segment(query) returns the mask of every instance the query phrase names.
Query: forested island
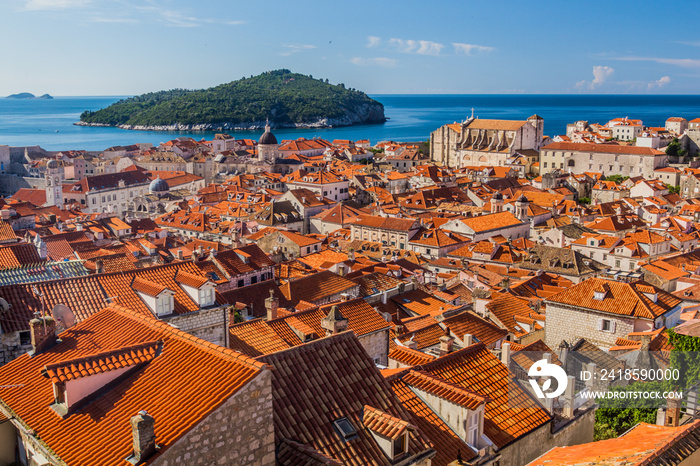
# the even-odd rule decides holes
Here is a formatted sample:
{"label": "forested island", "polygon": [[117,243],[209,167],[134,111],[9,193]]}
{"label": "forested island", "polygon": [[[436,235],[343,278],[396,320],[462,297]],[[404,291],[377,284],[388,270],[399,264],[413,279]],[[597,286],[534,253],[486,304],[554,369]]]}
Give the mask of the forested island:
{"label": "forested island", "polygon": [[121,100],[101,110],[83,112],[77,125],[96,126],[114,126],[126,129],[151,130],[215,130],[258,129],[263,127],[268,118],[272,126],[277,128],[290,127],[302,128],[344,126],[359,124],[380,123],[386,121],[383,105],[360,91],[346,88],[343,83],[334,85],[325,80],[299,74],[284,69],[264,73],[203,90],[176,89],[145,94]]}
{"label": "forested island", "polygon": [[23,93],[12,94],[6,97],[6,98],[13,99],[39,99],[50,100],[54,98],[50,95],[46,94],[39,96],[35,96],[34,94],[26,92],[21,92]]}

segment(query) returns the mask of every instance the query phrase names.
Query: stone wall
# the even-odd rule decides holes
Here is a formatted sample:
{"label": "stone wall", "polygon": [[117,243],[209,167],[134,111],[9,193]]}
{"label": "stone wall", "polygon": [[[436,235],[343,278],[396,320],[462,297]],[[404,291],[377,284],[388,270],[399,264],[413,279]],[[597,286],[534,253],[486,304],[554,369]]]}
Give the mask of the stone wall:
{"label": "stone wall", "polygon": [[[547,303],[547,319],[545,329],[545,343],[551,348],[558,348],[562,340],[572,343],[583,337],[591,343],[602,348],[608,348],[615,345],[617,337],[624,337],[629,333],[634,331],[634,319],[623,316],[618,316],[589,311],[555,303]],[[602,317],[615,323],[615,332],[610,332],[598,330],[598,323]]]}
{"label": "stone wall", "polygon": [[378,363],[383,366],[388,366],[389,338],[389,330],[388,329],[368,334],[361,337],[358,337],[360,342],[369,356],[374,360],[379,360]]}
{"label": "stone wall", "polygon": [[153,466],[192,465],[271,465],[275,463],[275,451],[271,383],[271,370],[265,370],[184,436],[178,440],[153,462]]}
{"label": "stone wall", "polygon": [[0,367],[25,353],[31,349],[31,344],[23,345],[25,346],[20,345],[20,332],[12,332],[0,334]]}
{"label": "stone wall", "polygon": [[228,334],[229,314],[228,307],[217,307],[210,309],[203,309],[199,311],[183,315],[174,316],[169,318],[163,318],[163,320],[187,333],[215,344],[226,347],[228,346],[227,338]]}
{"label": "stone wall", "polygon": [[10,174],[0,174],[0,195],[6,196],[10,196],[17,192],[20,188],[31,188],[44,189],[45,185],[45,181],[44,178],[23,177]]}
{"label": "stone wall", "polygon": [[593,438],[596,408],[592,407],[578,415],[569,423],[552,432],[550,422],[524,437],[498,451],[501,455],[499,466],[521,466],[534,460],[554,447],[569,446],[592,442]]}

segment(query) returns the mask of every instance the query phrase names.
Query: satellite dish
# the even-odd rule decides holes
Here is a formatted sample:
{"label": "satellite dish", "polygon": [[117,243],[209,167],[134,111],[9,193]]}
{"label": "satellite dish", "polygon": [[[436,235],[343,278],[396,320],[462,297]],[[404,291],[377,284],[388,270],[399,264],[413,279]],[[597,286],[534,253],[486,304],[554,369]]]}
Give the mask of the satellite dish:
{"label": "satellite dish", "polygon": [[0,313],[6,312],[9,311],[9,310],[11,306],[4,298],[0,298]]}
{"label": "satellite dish", "polygon": [[52,311],[52,317],[56,320],[57,324],[57,330],[59,334],[62,331],[70,328],[75,325],[75,316],[72,310],[67,306],[63,304],[57,304]]}

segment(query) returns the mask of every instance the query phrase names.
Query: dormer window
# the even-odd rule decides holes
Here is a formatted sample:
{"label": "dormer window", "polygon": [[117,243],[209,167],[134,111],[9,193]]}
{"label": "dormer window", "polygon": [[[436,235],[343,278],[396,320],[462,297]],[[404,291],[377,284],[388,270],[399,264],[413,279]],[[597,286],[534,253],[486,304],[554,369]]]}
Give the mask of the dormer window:
{"label": "dormer window", "polygon": [[180,270],[175,279],[176,281],[195,303],[201,308],[211,306],[215,304],[215,284],[208,277],[186,272]]}
{"label": "dormer window", "polygon": [[372,407],[364,405],[363,424],[368,430],[378,445],[391,460],[395,461],[401,457],[408,451],[409,441],[408,434],[417,428],[404,420]]}
{"label": "dormer window", "polygon": [[215,289],[211,286],[204,286],[199,291],[199,303],[200,307],[205,307],[214,304],[215,298]]}
{"label": "dormer window", "polygon": [[174,294],[163,293],[162,295],[156,298],[156,315],[161,316],[172,314],[174,309]]}

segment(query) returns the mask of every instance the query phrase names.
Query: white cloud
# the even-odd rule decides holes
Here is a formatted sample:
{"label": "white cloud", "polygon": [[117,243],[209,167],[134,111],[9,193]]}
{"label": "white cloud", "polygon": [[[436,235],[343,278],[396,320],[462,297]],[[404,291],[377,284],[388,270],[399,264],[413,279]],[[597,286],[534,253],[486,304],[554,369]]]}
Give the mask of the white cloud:
{"label": "white cloud", "polygon": [[188,28],[198,27],[208,24],[241,25],[246,21],[239,20],[235,20],[204,18],[196,17],[187,15],[179,11],[175,10],[166,9],[150,1],[151,5],[135,5],[130,7],[137,11],[151,16],[156,20],[164,23],[170,26]]}
{"label": "white cloud", "polygon": [[390,38],[389,43],[400,51],[404,53],[414,53],[422,55],[430,55],[435,56],[439,55],[444,45],[436,42],[421,40],[407,40],[395,38]]}
{"label": "white cloud", "polygon": [[368,41],[367,47],[370,48],[375,47],[379,45],[381,41],[381,38],[376,36],[369,36],[367,37]]}
{"label": "white cloud", "polygon": [[283,56],[288,56],[294,53],[298,53],[305,50],[309,50],[317,48],[316,46],[308,44],[288,44],[283,46],[286,50],[279,54]]}
{"label": "white cloud", "polygon": [[665,86],[671,82],[671,78],[668,76],[664,76],[659,79],[655,81],[648,83],[647,88],[649,90],[655,89],[657,88],[661,88]]}
{"label": "white cloud", "polygon": [[584,80],[580,81],[576,83],[576,87],[580,88],[585,87],[592,90],[600,86],[606,82],[614,73],[614,69],[612,67],[599,65],[593,67],[593,74],[594,78],[591,82]]}
{"label": "white cloud", "polygon": [[484,46],[472,44],[458,43],[452,43],[455,53],[459,54],[472,55],[472,51],[478,52],[483,52],[485,53],[493,51],[495,47]]}
{"label": "white cloud", "polygon": [[682,58],[683,59],[670,58],[648,57],[643,57],[633,56],[631,57],[622,57],[614,58],[615,60],[626,61],[649,61],[663,64],[667,64],[681,67],[686,68],[700,68],[700,59]]}
{"label": "white cloud", "polygon": [[58,10],[83,7],[90,3],[91,0],[25,0],[25,9],[30,10]]}
{"label": "white cloud", "polygon": [[591,88],[597,87],[601,85],[606,82],[608,78],[614,74],[614,70],[612,67],[604,66],[594,66],[593,69],[594,80],[591,83]]}
{"label": "white cloud", "polygon": [[396,67],[398,63],[397,59],[393,59],[384,57],[366,58],[358,57],[354,57],[349,61],[353,64],[359,66],[377,66],[391,68]]}

